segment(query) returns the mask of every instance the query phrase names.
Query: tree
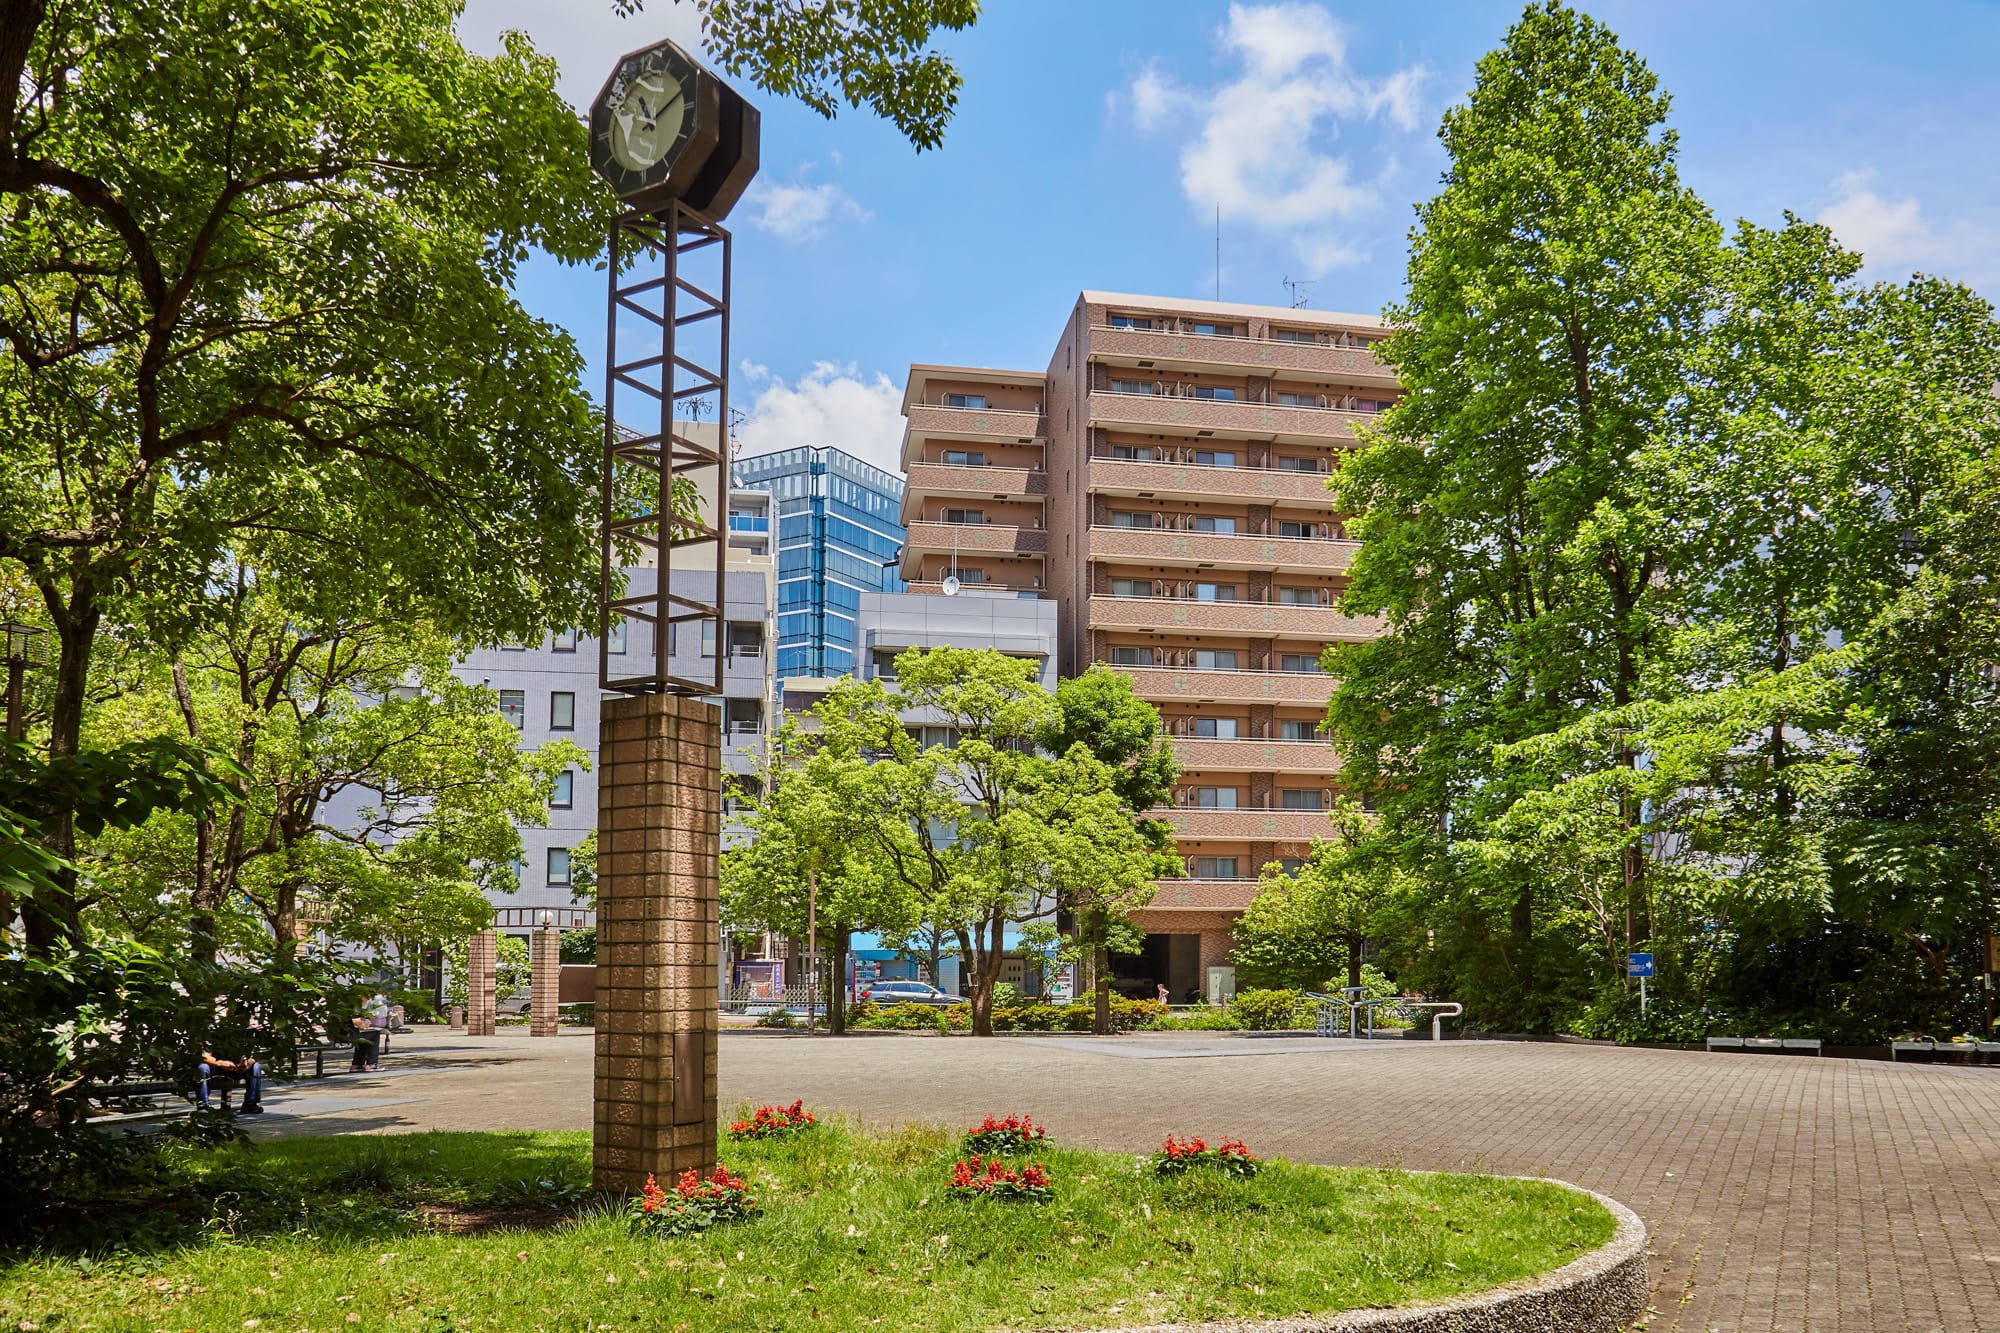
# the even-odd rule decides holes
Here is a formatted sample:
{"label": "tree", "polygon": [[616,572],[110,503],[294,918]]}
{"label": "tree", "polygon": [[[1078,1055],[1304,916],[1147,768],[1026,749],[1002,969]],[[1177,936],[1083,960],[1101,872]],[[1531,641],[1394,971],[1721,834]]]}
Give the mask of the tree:
{"label": "tree", "polygon": [[[1151,901],[1155,879],[1179,876],[1183,866],[1174,851],[1173,826],[1166,820],[1148,817],[1148,812],[1170,803],[1180,767],[1156,709],[1133,692],[1129,678],[1095,663],[1082,675],[1059,682],[1055,694],[1059,717],[1038,738],[1042,750],[1062,756],[1078,745],[1113,772],[1112,787],[1126,819],[1132,821],[1155,854],[1145,874],[1134,882],[1106,872],[1078,877],[1079,890],[1058,905],[1076,917],[1076,947],[1094,1003],[1093,1029],[1101,1035],[1111,1033],[1109,951],[1113,940],[1133,936],[1129,913]],[[1121,885],[1116,892],[1104,891],[1111,884]]]}
{"label": "tree", "polygon": [[[40,595],[58,646],[48,745],[55,756],[77,752],[92,658],[104,623],[146,603],[151,624],[193,619],[211,571],[231,552],[307,599],[310,619],[421,617],[447,633],[479,639],[583,622],[596,594],[593,516],[601,435],[578,384],[581,361],[567,336],[526,314],[511,292],[516,267],[532,245],[574,263],[598,254],[614,201],[588,169],[583,127],[554,91],[554,65],[514,37],[496,58],[472,57],[457,44],[446,0],[395,0],[381,5],[210,7],[18,4],[0,16],[0,194],[10,219],[0,241],[0,558],[19,562]],[[81,935],[68,881],[35,901],[26,921],[32,949]],[[73,846],[65,817],[51,831],[58,856]]]}
{"label": "tree", "polygon": [[[1412,237],[1407,300],[1386,312],[1393,332],[1381,354],[1396,365],[1407,391],[1334,483],[1361,545],[1344,605],[1351,613],[1385,613],[1391,630],[1379,641],[1331,648],[1327,668],[1340,680],[1327,721],[1348,785],[1375,798],[1391,838],[1442,898],[1507,902],[1508,930],[1490,935],[1511,978],[1510,1021],[1539,1022],[1534,880],[1504,880],[1450,849],[1451,840],[1475,836],[1521,789],[1489,767],[1492,747],[1558,727],[1601,701],[1617,707],[1640,697],[1659,642],[1661,585],[1672,578],[1657,503],[1635,461],[1685,393],[1685,367],[1701,328],[1720,235],[1703,204],[1679,180],[1667,99],[1648,68],[1597,21],[1549,3],[1530,8],[1481,62],[1469,101],[1446,112],[1440,135],[1450,159],[1440,192],[1420,207]],[[1622,862],[1626,938],[1642,938],[1642,860],[1635,847]],[[1638,755],[1621,748],[1608,761],[1633,768]],[[1630,804],[1619,811],[1626,828],[1640,817]]]}
{"label": "tree", "polygon": [[813,939],[823,958],[830,958],[836,981],[829,991],[828,1022],[834,1036],[845,1033],[845,962],[854,931],[868,929],[895,932],[909,927],[916,907],[906,884],[882,870],[871,833],[867,761],[844,730],[809,732],[789,718],[772,742],[769,781],[754,789],[739,783],[735,792],[742,803],[740,818],[750,840],[722,854],[723,917],[726,929],[760,928]]}
{"label": "tree", "polygon": [[[963,79],[948,59],[924,48],[938,30],[964,30],[978,18],[978,0],[690,0],[700,8],[705,44],[731,75],[749,75],[757,86],[780,96],[794,97],[830,120],[841,104],[866,105],[896,126],[918,150],[939,147]],[[614,10],[626,16],[643,10],[645,0],[612,0]]]}
{"label": "tree", "polygon": [[228,813],[162,814],[150,825],[99,843],[91,883],[149,904],[178,899],[187,915],[187,935],[171,934],[200,960],[214,960],[224,906],[250,905],[255,919],[237,922],[228,937],[236,948],[256,955],[270,943],[277,968],[288,966],[304,936],[301,901],[314,898],[323,931],[346,942],[403,953],[483,927],[491,917],[483,889],[511,890],[520,844],[517,824],[544,822],[557,773],[587,761],[582,751],[566,740],[524,752],[490,690],[462,683],[451,671],[453,644],[423,624],[301,624],[271,582],[240,566],[205,618],[212,625],[168,661],[155,653],[148,672],[94,713],[95,732],[147,734],[179,725],[190,742],[224,749],[240,777]]}
{"label": "tree", "polygon": [[1238,971],[1257,984],[1305,988],[1327,985],[1344,965],[1348,986],[1362,986],[1362,953],[1388,903],[1407,889],[1407,877],[1383,852],[1378,835],[1357,801],[1342,797],[1332,810],[1332,837],[1314,839],[1303,865],[1289,873],[1276,864],[1264,866],[1257,894],[1233,928]]}

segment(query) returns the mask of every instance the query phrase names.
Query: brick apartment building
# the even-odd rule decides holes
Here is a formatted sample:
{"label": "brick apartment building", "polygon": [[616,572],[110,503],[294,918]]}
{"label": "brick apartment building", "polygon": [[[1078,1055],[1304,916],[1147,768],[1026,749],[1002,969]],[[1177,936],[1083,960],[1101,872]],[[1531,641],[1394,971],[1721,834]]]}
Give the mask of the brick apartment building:
{"label": "brick apartment building", "polygon": [[1041,598],[1056,602],[1060,666],[1065,677],[1101,661],[1124,673],[1163,716],[1184,770],[1171,811],[1188,878],[1166,882],[1138,920],[1148,934],[1146,953],[1118,963],[1122,979],[1168,984],[1175,1000],[1208,987],[1208,968],[1228,964],[1230,923],[1250,901],[1261,866],[1300,859],[1325,822],[1337,775],[1318,726],[1333,684],[1318,666],[1324,644],[1374,635],[1379,625],[1335,609],[1354,550],[1325,484],[1364,422],[1396,398],[1397,379],[1372,351],[1382,334],[1378,318],[1310,310],[1083,292],[1066,322],[1045,372],[914,364],[905,393],[903,576],[913,592],[939,592],[951,576],[961,596]]}

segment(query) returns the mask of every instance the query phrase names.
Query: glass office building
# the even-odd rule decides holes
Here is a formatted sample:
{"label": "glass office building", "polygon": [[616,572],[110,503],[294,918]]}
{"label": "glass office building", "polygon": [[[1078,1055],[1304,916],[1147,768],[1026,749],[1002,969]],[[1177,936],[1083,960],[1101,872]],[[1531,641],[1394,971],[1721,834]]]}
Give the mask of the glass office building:
{"label": "glass office building", "polygon": [[804,447],[740,459],[733,465],[734,485],[771,492],[777,516],[777,677],[836,677],[856,670],[856,619],[862,592],[900,592],[906,587],[895,570],[906,532],[900,520],[904,480],[833,448]]}

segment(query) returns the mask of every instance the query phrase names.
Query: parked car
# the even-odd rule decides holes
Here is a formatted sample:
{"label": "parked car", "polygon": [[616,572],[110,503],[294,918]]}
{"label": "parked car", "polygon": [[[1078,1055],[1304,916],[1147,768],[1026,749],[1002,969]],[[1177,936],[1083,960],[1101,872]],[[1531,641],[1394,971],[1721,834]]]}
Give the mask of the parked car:
{"label": "parked car", "polygon": [[496,1014],[528,1015],[531,1008],[532,992],[531,988],[522,988],[496,1002]]}
{"label": "parked car", "polygon": [[911,980],[875,981],[862,990],[860,998],[881,1006],[889,1006],[912,1003],[942,1007],[968,1003],[965,997],[940,991],[927,983]]}

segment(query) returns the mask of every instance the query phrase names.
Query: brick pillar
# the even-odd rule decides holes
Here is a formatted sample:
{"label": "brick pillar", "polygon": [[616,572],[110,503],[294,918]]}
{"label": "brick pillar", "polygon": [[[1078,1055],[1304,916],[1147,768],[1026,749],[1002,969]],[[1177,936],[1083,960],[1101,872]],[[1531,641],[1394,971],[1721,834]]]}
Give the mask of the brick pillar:
{"label": "brick pillar", "polygon": [[474,1036],[494,1036],[496,1031],[497,943],[495,930],[489,929],[474,933],[469,939],[467,955],[467,1034]]}
{"label": "brick pillar", "polygon": [[657,695],[606,699],[600,712],[598,932],[592,1184],[598,1189],[637,1194],[650,1172],[664,1182],[683,1169],[710,1170],[717,1159],[716,1074],[719,991],[720,709],[697,699]]}
{"label": "brick pillar", "polygon": [[560,930],[544,927],[536,930],[532,936],[530,1035],[534,1037],[552,1037],[558,1035],[558,1006],[560,975]]}

